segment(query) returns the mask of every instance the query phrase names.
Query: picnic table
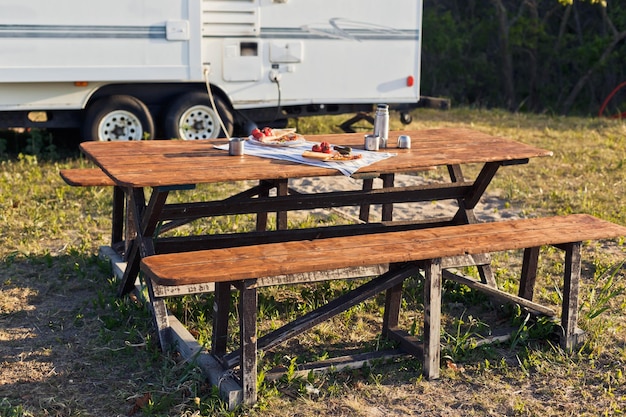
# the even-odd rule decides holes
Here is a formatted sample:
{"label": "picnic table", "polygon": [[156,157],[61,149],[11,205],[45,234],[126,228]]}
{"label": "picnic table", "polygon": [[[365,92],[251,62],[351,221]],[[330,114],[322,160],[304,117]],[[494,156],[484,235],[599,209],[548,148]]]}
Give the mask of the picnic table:
{"label": "picnic table", "polygon": [[[277,212],[277,229],[287,229],[287,212],[295,210],[361,205],[360,219],[369,221],[369,206],[382,203],[382,221],[393,220],[393,203],[446,200],[455,199],[458,203],[458,212],[451,219],[415,219],[425,225],[475,223],[474,209],[500,167],[528,163],[530,158],[550,156],[553,152],[508,139],[465,128],[444,128],[418,131],[390,132],[390,148],[381,151],[393,152],[395,156],[361,168],[352,177],[363,180],[363,190],[359,192],[338,192],[318,194],[302,194],[289,189],[289,179],[343,175],[335,169],[251,156],[233,157],[215,147],[216,142],[190,141],[86,142],[80,145],[86,156],[102,169],[127,196],[125,258],[129,264],[119,293],[124,294],[130,290],[138,272],[140,258],[156,253],[151,242],[160,222],[170,222],[158,228],[162,232],[200,217],[248,213],[257,213],[257,230],[266,229],[268,213]],[[166,200],[170,192],[176,190],[193,190],[197,184],[232,182],[258,180],[258,186],[220,201],[167,205]],[[432,169],[438,166],[445,166],[450,179],[413,187],[394,187],[394,175],[398,173],[413,173]],[[363,134],[330,134],[326,135],[307,135],[307,141],[318,143],[322,141],[363,149]],[[204,247],[201,239],[182,239],[161,241],[162,251],[198,249]],[[472,182],[465,179],[461,166],[466,164],[482,164],[482,170]],[[411,135],[413,142],[412,149],[398,149],[394,145],[399,134]],[[114,211],[113,225],[121,225],[122,210]],[[373,190],[374,178],[382,178],[383,190]],[[485,272],[485,282],[493,282],[489,272]],[[276,197],[269,197],[272,188],[277,190]],[[149,189],[150,201],[145,201]],[[214,241],[215,235],[207,240]]]}
{"label": "picnic table", "polygon": [[[126,196],[126,226],[123,256],[127,263],[119,291],[123,295],[133,290],[140,268],[141,260],[159,254],[264,245],[269,243],[316,239],[322,235],[335,237],[386,233],[392,230],[415,230],[478,223],[474,210],[500,167],[529,163],[530,158],[550,156],[553,152],[505,138],[465,128],[441,128],[423,130],[390,132],[390,147],[379,152],[394,154],[357,169],[351,176],[364,182],[360,190],[304,193],[293,190],[288,183],[290,179],[341,176],[346,174],[330,167],[304,164],[293,161],[246,155],[237,158],[215,147],[227,141],[182,141],[88,142],[80,144],[84,154],[100,168]],[[173,328],[164,303],[164,297],[219,289],[215,314],[224,318],[230,286],[211,286],[196,282],[174,286],[162,285],[148,278],[146,282],[161,343],[167,343],[166,329]],[[161,237],[156,235],[200,218],[244,213],[257,214],[257,226],[255,231],[214,235]],[[306,229],[288,229],[287,218],[290,211],[344,206],[360,206],[360,224]],[[459,206],[454,216],[444,219],[417,218],[412,221],[393,222],[393,208],[397,203],[436,201],[455,200]],[[197,184],[255,181],[251,188],[220,200],[168,203],[168,195],[175,190],[193,192]],[[381,268],[341,268],[337,274],[300,274],[296,277],[269,277],[254,285],[258,286],[357,276],[382,275]],[[496,287],[487,254],[469,254],[446,260],[444,267],[475,265],[479,268],[481,282],[486,287]],[[395,174],[427,171],[444,166],[448,178],[429,182],[423,185],[397,186],[394,182]],[[401,287],[383,281],[367,289],[367,295],[387,291],[385,321],[394,322],[393,314],[398,314],[401,298]],[[306,135],[307,142],[318,143],[322,141],[363,150],[363,134]],[[411,149],[398,149],[394,145],[399,134],[412,136]],[[468,164],[479,165],[478,173],[474,179],[467,179],[461,167]],[[375,204],[383,205],[381,219],[372,221],[368,209]],[[269,213],[277,213],[276,230],[267,230]],[[374,188],[374,179],[382,179],[383,188]],[[230,364],[221,363],[228,367],[237,362],[230,356]],[[122,223],[119,218],[114,219],[115,226]],[[116,209],[114,216],[122,216],[121,211]]]}

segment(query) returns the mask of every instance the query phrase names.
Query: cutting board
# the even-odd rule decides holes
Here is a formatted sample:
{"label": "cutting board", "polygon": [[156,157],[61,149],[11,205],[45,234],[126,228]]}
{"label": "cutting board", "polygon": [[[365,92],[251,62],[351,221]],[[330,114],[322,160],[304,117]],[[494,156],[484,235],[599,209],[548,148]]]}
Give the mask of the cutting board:
{"label": "cutting board", "polygon": [[332,154],[310,151],[304,151],[302,155],[303,157],[315,159],[322,160],[322,161],[330,159],[332,156]]}

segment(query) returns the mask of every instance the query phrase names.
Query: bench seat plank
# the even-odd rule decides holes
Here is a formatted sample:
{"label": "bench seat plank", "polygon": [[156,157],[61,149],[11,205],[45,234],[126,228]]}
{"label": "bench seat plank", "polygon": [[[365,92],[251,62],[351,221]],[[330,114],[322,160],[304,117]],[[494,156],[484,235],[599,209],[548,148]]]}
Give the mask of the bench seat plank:
{"label": "bench seat plank", "polygon": [[477,254],[616,237],[626,236],[626,228],[585,214],[454,226],[436,228],[312,240],[275,243],[246,247],[239,247],[157,255],[148,257],[142,260],[144,272],[159,285],[170,286],[232,281],[273,276],[388,263],[398,263],[472,254]]}
{"label": "bench seat plank", "polygon": [[111,178],[99,168],[75,168],[71,169],[66,169],[60,170],[60,175],[67,184],[73,186],[114,186],[115,184]]}

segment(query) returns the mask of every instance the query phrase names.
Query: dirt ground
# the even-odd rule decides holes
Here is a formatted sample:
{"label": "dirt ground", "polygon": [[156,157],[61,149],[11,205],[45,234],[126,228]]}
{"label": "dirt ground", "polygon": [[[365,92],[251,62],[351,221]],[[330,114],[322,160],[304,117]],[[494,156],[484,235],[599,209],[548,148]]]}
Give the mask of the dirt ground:
{"label": "dirt ground", "polygon": [[115,331],[115,338],[110,340],[110,346],[102,344],[103,321],[111,309],[96,302],[99,292],[103,300],[110,296],[110,287],[106,282],[106,275],[93,259],[81,265],[72,265],[74,261],[66,257],[44,260],[31,258],[17,259],[2,271],[2,283],[0,287],[0,378],[0,410],[10,415],[7,410],[23,408],[26,415],[57,416],[102,416],[127,415],[133,406],[132,399],[120,394],[132,392],[138,381],[150,376],[151,367],[127,369],[128,361],[112,359],[115,349],[128,350],[127,355],[142,346],[128,347]]}

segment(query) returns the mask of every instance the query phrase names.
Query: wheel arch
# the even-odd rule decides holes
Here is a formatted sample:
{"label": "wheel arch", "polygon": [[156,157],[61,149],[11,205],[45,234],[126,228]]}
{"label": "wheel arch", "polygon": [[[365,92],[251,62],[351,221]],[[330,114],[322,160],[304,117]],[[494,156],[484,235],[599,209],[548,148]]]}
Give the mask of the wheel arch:
{"label": "wheel arch", "polygon": [[[148,108],[154,121],[160,120],[164,117],[170,102],[182,95],[194,92],[198,93],[206,93],[206,84],[199,82],[189,82],[187,83],[115,83],[103,85],[92,92],[84,106],[83,110],[87,109],[100,99],[106,97],[114,95],[127,95],[138,99],[144,103]],[[212,95],[219,96],[222,101],[230,107],[235,115],[237,114],[227,93],[219,86],[211,84]],[[156,136],[160,137],[163,133],[161,124],[155,122]]]}
{"label": "wheel arch", "polygon": [[[120,83],[104,85],[92,92],[85,105],[85,108],[95,101],[103,97],[114,95],[130,95],[144,102],[150,109],[155,108],[162,109],[167,101],[182,94],[194,92],[199,92],[206,93],[206,83],[190,82],[188,83],[138,83],[128,84]],[[217,96],[218,95],[233,109],[233,104],[228,95],[223,89],[216,85],[211,84],[212,93]]]}

